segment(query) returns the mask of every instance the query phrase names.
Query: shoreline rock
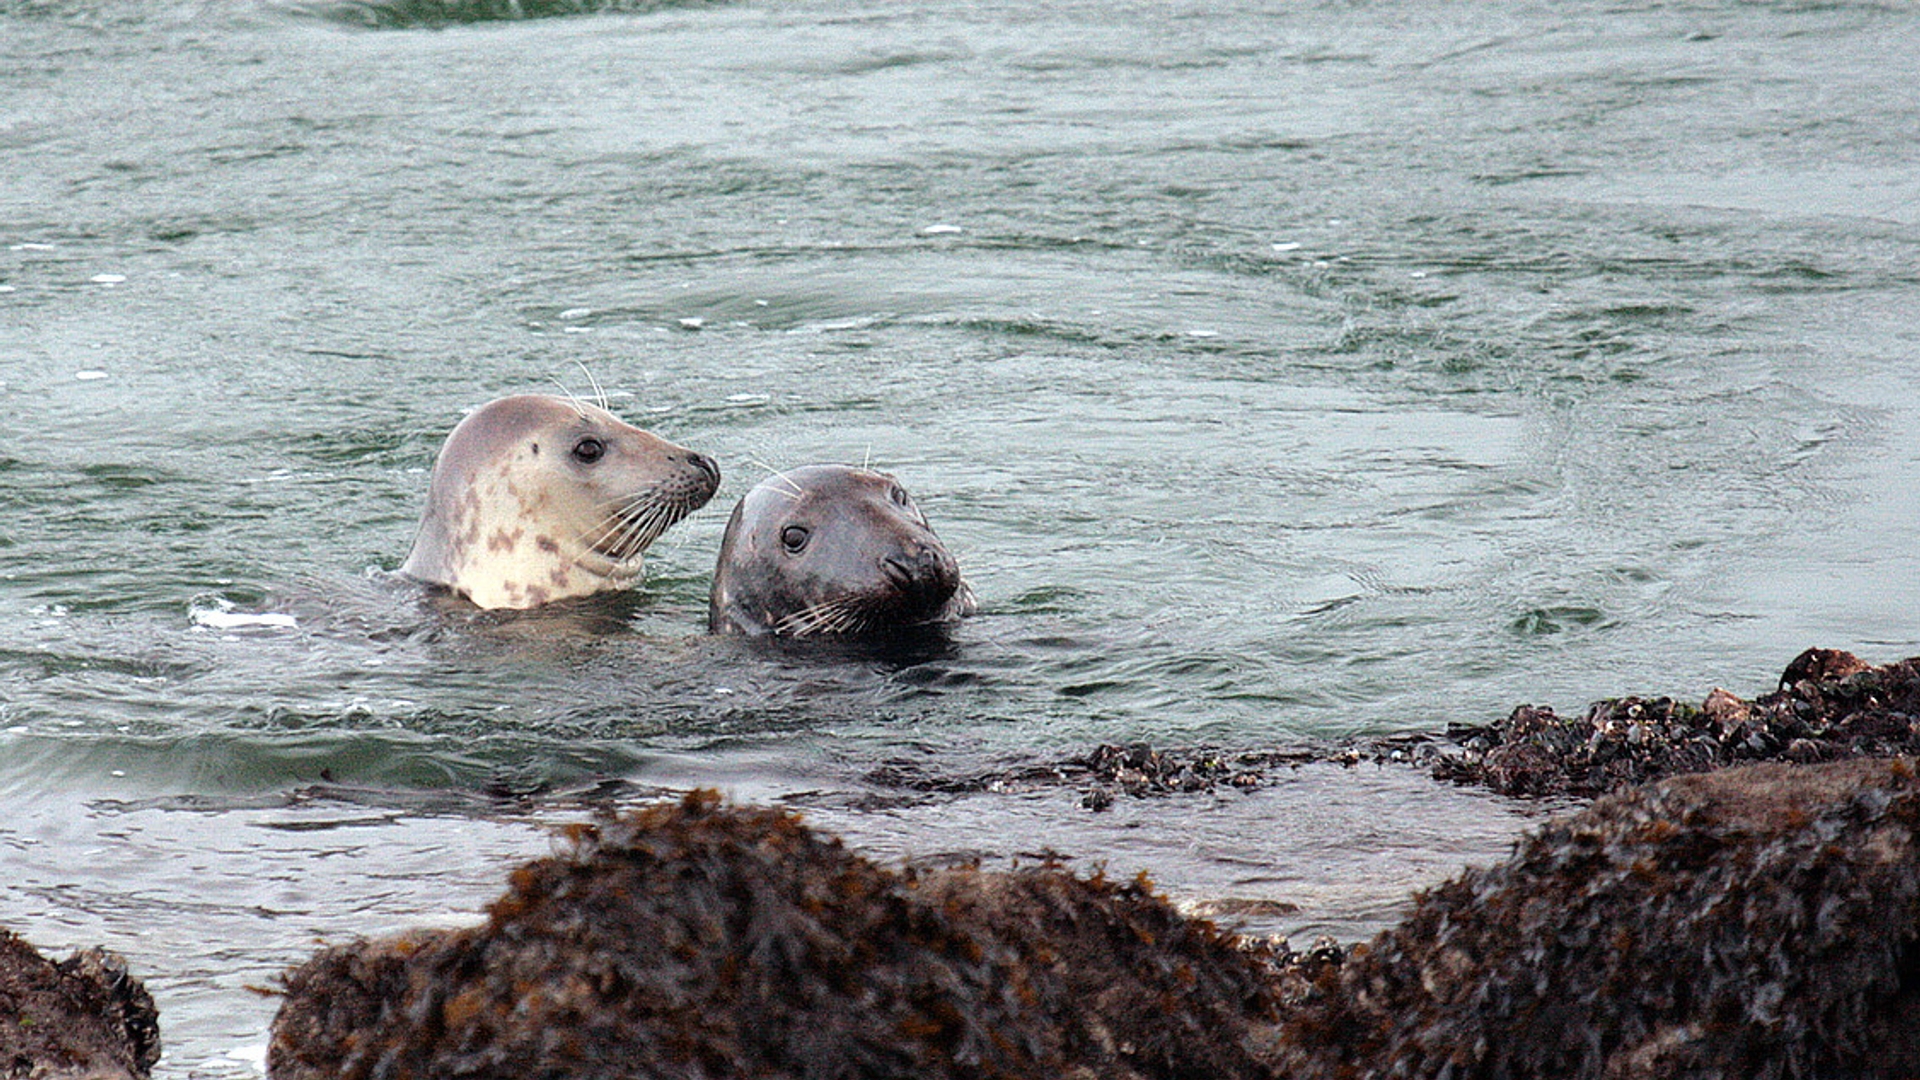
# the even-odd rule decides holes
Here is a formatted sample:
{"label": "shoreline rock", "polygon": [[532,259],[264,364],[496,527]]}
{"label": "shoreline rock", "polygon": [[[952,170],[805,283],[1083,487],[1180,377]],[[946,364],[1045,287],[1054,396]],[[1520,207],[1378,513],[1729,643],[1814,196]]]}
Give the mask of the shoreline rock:
{"label": "shoreline rock", "polygon": [[483,926],[335,946],[290,974],[269,1047],[269,1074],[279,1080],[485,1076],[1029,1076],[1146,1077],[1263,1075],[1256,1056],[1277,1013],[1285,955],[1180,915],[1144,884],[1080,878],[1050,864],[999,874],[964,868],[923,874],[882,868],[778,809],[724,808],[710,791],[572,829],[568,852],[519,867]]}
{"label": "shoreline rock", "polygon": [[[1920,657],[1874,667],[1843,651],[1809,649],[1787,666],[1777,689],[1748,701],[1717,687],[1696,708],[1667,698],[1608,698],[1573,719],[1524,705],[1496,724],[1322,748],[1232,752],[1107,745],[1070,761],[957,780],[884,769],[869,780],[921,792],[1004,791],[1065,783],[1085,786],[1082,805],[1097,811],[1114,799],[1261,786],[1306,763],[1397,763],[1510,795],[1596,797],[1588,807],[1527,834],[1507,863],[1473,870],[1419,896],[1409,918],[1368,943],[1293,951],[1283,942],[1243,940],[1175,910],[1146,883],[1079,877],[1052,863],[1006,871],[887,869],[806,828],[792,811],[725,807],[709,792],[571,828],[565,853],[518,868],[484,925],[333,946],[290,974],[269,1049],[275,1080],[365,1076],[704,1075],[1219,1077],[1759,1077],[1920,1075],[1920,778]],[[96,948],[57,964],[0,930],[0,1075],[144,1079],[160,1056],[155,1005],[119,959]]]}
{"label": "shoreline rock", "polygon": [[0,1076],[47,1080],[145,1080],[160,1056],[158,1017],[154,1002],[139,979],[130,975],[121,957],[97,947],[80,950],[65,961],[53,962],[13,932],[0,929]]}
{"label": "shoreline rock", "polygon": [[1589,798],[1662,778],[1772,761],[1807,763],[1920,754],[1920,657],[1874,667],[1843,650],[1807,649],[1787,666],[1776,689],[1750,701],[1717,687],[1696,707],[1669,697],[1628,696],[1595,701],[1578,716],[1560,717],[1550,706],[1519,705],[1503,720],[1483,725],[1451,724],[1444,733],[1406,733],[1339,744],[1262,749],[1105,744],[1072,758],[967,776],[937,775],[913,764],[896,762],[871,771],[864,779],[878,786],[930,793],[1007,792],[1066,785],[1081,787],[1083,808],[1101,812],[1122,796],[1140,798],[1267,786],[1290,770],[1309,764],[1390,764],[1426,768],[1436,780],[1487,788],[1504,796]]}
{"label": "shoreline rock", "polygon": [[1482,727],[1449,729],[1448,736],[1460,749],[1441,752],[1430,766],[1436,779],[1483,785],[1501,794],[1594,796],[1670,776],[1704,772],[1733,765],[1775,761],[1808,763],[1920,753],[1920,657],[1875,667],[1844,651],[1808,648],[1787,666],[1776,689],[1749,702],[1720,687],[1711,691],[1697,708],[1668,698],[1625,697],[1594,702],[1581,716],[1561,718],[1550,707],[1518,706],[1505,720]]}
{"label": "shoreline rock", "polygon": [[485,925],[334,946],[291,974],[269,1048],[274,1080],[488,1076],[838,1076],[1293,1077],[1604,1078],[1624,1080],[1845,1076],[1879,1080],[1920,1074],[1920,780],[1913,758],[1812,764],[1772,763],[1678,777],[1616,793],[1527,834],[1504,864],[1473,869],[1420,896],[1405,921],[1364,944],[1306,954],[1234,937],[1174,911],[1145,884],[1076,877],[1050,864],[1011,872],[886,870],[778,810],[725,807],[709,792],[574,829],[571,851],[517,869]]}
{"label": "shoreline rock", "polygon": [[1767,764],[1668,780],[1616,794],[1529,834],[1506,864],[1468,872],[1420,897],[1410,918],[1355,950],[1341,970],[1325,973],[1283,1026],[1278,1073],[1303,1080],[1367,1075],[1638,1080],[1844,1076],[1867,1080],[1920,1075],[1920,790],[1912,758],[1813,765]]}

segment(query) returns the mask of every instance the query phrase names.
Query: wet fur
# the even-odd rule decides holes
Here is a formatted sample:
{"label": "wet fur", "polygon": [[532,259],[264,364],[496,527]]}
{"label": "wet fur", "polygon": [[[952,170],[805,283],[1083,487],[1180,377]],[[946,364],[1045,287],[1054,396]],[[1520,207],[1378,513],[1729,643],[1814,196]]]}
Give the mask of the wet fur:
{"label": "wet fur", "polygon": [[[910,497],[893,477],[876,471],[837,465],[812,465],[775,474],[751,490],[735,508],[722,543],[710,599],[709,629],[716,633],[793,637],[881,635],[912,628],[945,624],[972,613],[976,603],[955,562]],[[787,551],[782,534],[794,526],[809,531],[807,547],[799,552]]]}
{"label": "wet fur", "polygon": [[[453,430],[438,456],[416,542],[402,570],[411,577],[455,591],[482,608],[523,608],[631,585],[640,576],[642,552],[666,529],[706,503],[718,487],[719,473],[708,459],[619,420],[603,408],[575,399],[525,394],[497,400],[474,412]],[[604,448],[604,455],[590,464],[572,457],[572,448],[590,436]]]}

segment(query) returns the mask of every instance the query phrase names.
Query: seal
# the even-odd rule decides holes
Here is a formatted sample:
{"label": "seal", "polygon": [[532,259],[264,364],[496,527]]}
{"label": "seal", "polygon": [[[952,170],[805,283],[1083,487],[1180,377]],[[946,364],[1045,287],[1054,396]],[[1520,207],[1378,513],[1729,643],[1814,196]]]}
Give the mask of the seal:
{"label": "seal", "polygon": [[542,395],[520,395],[494,400],[469,415],[450,433],[436,460],[417,537],[401,572],[460,594],[482,608],[528,608],[561,599],[628,587],[640,576],[643,551],[666,529],[711,500],[721,476],[713,460],[627,424],[604,409],[580,401]]}
{"label": "seal", "polygon": [[709,630],[757,636],[872,635],[951,622],[972,613],[977,605],[954,560],[898,480],[886,473],[838,465],[811,465],[775,474],[748,492],[735,507],[725,531],[710,594]]}

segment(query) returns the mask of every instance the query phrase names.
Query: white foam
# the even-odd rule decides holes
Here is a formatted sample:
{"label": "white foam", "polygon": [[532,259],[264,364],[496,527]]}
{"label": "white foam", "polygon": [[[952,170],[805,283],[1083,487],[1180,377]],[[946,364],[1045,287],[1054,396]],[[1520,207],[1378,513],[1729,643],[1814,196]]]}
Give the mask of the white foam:
{"label": "white foam", "polygon": [[247,1065],[263,1075],[266,1071],[268,1048],[266,1043],[237,1047],[227,1051],[224,1056],[228,1059]]}
{"label": "white foam", "polygon": [[236,611],[231,603],[219,598],[213,598],[210,606],[198,600],[189,606],[189,617],[194,626],[219,630],[250,629],[298,629],[296,616],[284,613],[253,613]]}

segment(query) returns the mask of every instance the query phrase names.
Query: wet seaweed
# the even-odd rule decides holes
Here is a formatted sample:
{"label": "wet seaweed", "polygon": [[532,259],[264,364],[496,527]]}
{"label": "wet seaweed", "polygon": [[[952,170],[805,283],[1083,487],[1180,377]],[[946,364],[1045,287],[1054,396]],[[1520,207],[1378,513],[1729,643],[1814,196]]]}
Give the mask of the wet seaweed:
{"label": "wet seaweed", "polygon": [[1816,762],[1920,753],[1920,657],[1875,667],[1844,651],[1814,648],[1804,651],[1787,666],[1775,690],[1749,701],[1717,687],[1696,707],[1667,697],[1621,697],[1594,702],[1580,716],[1560,717],[1549,707],[1522,705],[1497,724],[1451,728],[1448,739],[1457,745],[1432,759],[1435,778],[1484,786],[1503,794],[1593,796],[1661,778],[1765,761]]}
{"label": "wet seaweed", "polygon": [[1920,932],[1920,786],[1911,760],[1801,765],[1775,763],[1669,780],[1619,793],[1528,835],[1505,865],[1472,870],[1420,897],[1410,918],[1356,950],[1344,967],[1324,970],[1283,1027],[1280,1074],[1305,1079],[1374,1075],[1468,1078],[1662,1078],[1908,1077],[1920,1070],[1920,988],[1914,977]]}
{"label": "wet seaweed", "polygon": [[0,1076],[147,1077],[161,1054],[158,1017],[154,1001],[139,979],[131,976],[122,958],[97,947],[81,950],[65,961],[50,961],[26,941],[8,931],[0,930]]}
{"label": "wet seaweed", "polygon": [[728,808],[705,793],[572,829],[567,852],[518,868],[484,926],[333,947],[290,974],[270,1046],[270,1073],[278,1080],[329,1078],[620,1076],[968,1077],[1073,1075],[1077,1068],[1112,1077],[1261,1076],[1258,1054],[1279,1011],[1275,972],[1304,969],[1283,948],[1241,940],[1175,911],[1144,882],[1078,877],[1050,864],[997,874],[965,868],[918,874],[881,868],[776,809]]}

